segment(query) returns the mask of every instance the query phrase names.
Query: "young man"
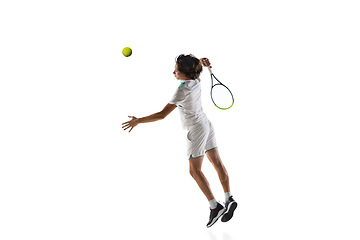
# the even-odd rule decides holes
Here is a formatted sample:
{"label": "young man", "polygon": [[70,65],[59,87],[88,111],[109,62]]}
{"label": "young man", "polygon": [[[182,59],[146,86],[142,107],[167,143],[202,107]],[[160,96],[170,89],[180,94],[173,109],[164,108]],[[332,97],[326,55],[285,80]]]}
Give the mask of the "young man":
{"label": "young man", "polygon": [[[133,116],[129,116],[131,120],[122,124],[124,130],[130,129],[129,132],[140,123],[144,123],[151,122],[163,119],[178,106],[184,130],[185,128],[188,132],[187,137],[187,152],[190,165],[190,173],[208,200],[210,205],[210,217],[206,227],[210,227],[222,216],[221,220],[225,222],[229,221],[232,217],[237,205],[230,192],[229,179],[228,174],[220,158],[216,142],[214,128],[211,122],[203,112],[201,101],[201,87],[199,77],[202,71],[202,64],[206,67],[211,67],[209,60],[205,58],[198,59],[192,55],[181,55],[177,57],[174,74],[175,78],[181,81],[180,85],[172,98],[162,111],[143,118],[137,118]],[[225,193],[225,207],[217,202],[211,190],[208,182],[201,169],[202,164],[205,154],[213,165],[217,172]]]}

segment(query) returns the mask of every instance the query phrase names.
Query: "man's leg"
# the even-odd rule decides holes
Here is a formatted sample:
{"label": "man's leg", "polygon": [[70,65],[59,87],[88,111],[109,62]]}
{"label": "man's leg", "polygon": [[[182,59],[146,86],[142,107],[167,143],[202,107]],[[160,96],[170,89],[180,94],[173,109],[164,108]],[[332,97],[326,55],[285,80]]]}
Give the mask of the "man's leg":
{"label": "man's leg", "polygon": [[210,205],[210,209],[211,209],[209,220],[206,226],[209,228],[210,227],[224,214],[225,210],[225,208],[220,204],[217,201],[214,197],[213,193],[212,193],[208,182],[201,170],[201,166],[203,161],[203,155],[202,157],[194,158],[190,157],[189,161],[190,165],[190,173],[208,200]]}
{"label": "man's leg", "polygon": [[221,219],[222,222],[226,222],[230,220],[233,216],[234,212],[237,207],[237,203],[233,198],[231,195],[229,184],[229,179],[228,174],[223,164],[219,155],[217,147],[206,152],[208,158],[213,165],[217,172],[222,185],[225,193],[225,206],[226,210],[224,214]]}
{"label": "man's leg", "polygon": [[229,179],[227,171],[220,158],[219,153],[217,147],[206,152],[207,157],[209,160],[213,165],[217,172],[224,191],[225,193],[230,192]]}
{"label": "man's leg", "polygon": [[204,158],[204,156],[200,156],[202,157],[192,158],[192,156],[189,160],[190,166],[190,174],[194,179],[197,183],[200,188],[208,200],[209,201],[214,199],[214,196],[210,188],[210,187],[209,183],[201,170],[202,163]]}

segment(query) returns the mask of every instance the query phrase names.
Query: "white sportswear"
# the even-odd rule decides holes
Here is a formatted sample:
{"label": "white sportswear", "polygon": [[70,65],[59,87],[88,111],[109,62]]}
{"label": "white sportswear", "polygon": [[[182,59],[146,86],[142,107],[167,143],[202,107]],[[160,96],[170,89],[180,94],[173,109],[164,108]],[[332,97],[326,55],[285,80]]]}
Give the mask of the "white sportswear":
{"label": "white sportswear", "polygon": [[204,155],[206,151],[217,147],[216,142],[214,128],[212,124],[203,111],[202,107],[201,96],[201,88],[200,79],[190,80],[183,81],[176,91],[169,103],[177,105],[178,107],[182,123],[184,129],[188,131],[187,138],[188,146],[188,150],[187,154],[189,159],[191,157],[196,158]]}

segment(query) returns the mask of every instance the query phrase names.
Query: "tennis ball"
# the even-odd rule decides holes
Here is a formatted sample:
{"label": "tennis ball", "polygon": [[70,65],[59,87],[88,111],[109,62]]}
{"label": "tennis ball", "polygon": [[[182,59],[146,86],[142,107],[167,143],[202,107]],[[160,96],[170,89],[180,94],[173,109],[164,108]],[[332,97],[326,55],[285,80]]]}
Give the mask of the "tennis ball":
{"label": "tennis ball", "polygon": [[122,51],[123,55],[126,57],[127,57],[131,56],[132,52],[132,49],[129,47],[125,47]]}

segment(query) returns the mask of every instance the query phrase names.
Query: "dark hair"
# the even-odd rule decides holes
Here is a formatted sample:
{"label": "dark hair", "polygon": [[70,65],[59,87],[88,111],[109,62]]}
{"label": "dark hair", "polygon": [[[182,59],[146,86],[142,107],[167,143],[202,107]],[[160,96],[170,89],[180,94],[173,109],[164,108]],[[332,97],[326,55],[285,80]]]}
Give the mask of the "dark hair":
{"label": "dark hair", "polygon": [[176,59],[177,66],[178,70],[179,71],[185,74],[186,77],[192,79],[198,79],[203,69],[200,60],[191,54],[187,55],[181,54]]}

